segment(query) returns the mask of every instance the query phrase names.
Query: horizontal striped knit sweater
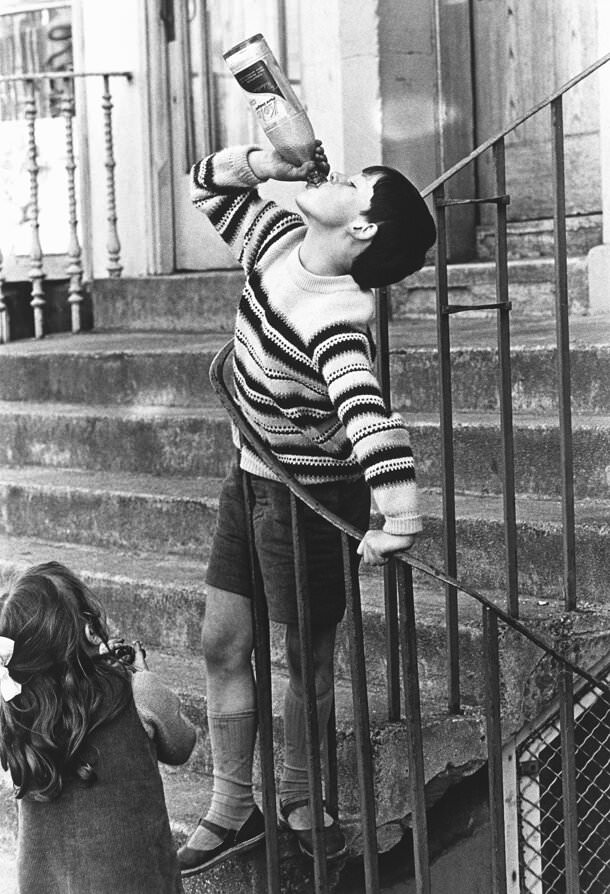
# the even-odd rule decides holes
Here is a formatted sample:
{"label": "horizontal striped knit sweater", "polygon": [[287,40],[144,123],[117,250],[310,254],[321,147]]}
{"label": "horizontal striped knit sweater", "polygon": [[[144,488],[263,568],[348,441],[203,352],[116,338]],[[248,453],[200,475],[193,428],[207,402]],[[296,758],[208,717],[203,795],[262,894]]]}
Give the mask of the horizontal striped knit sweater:
{"label": "horizontal striped knit sweater", "polygon": [[[249,147],[228,148],[198,162],[192,170],[192,198],[195,206],[206,215],[242,264],[246,277],[235,324],[234,381],[235,395],[245,416],[289,473],[304,485],[357,479],[363,472],[385,521],[384,530],[394,534],[411,534],[421,530],[412,453],[407,430],[400,415],[387,412],[373,369],[369,327],[374,311],[373,293],[361,290],[350,275],[320,276],[309,273],[300,263],[299,249],[307,229],[301,217],[259,197],[256,187],[260,182],[247,163]],[[241,455],[241,467],[263,477],[275,477],[253,452],[244,446]]]}

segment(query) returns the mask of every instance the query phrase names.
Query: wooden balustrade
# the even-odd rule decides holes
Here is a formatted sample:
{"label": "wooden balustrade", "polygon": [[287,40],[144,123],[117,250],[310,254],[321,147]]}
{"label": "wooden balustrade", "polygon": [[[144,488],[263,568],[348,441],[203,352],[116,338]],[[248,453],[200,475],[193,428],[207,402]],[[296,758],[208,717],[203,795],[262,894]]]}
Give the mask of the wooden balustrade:
{"label": "wooden balustrade", "polygon": [[[118,77],[131,81],[132,75],[128,72],[33,72],[0,77],[0,84],[17,96],[23,95],[22,108],[27,137],[27,169],[29,177],[29,190],[27,217],[30,227],[30,243],[28,276],[31,283],[31,301],[34,334],[37,339],[43,337],[46,331],[44,282],[45,278],[45,246],[40,231],[40,185],[41,173],[37,127],[41,114],[45,86],[53,82],[55,107],[64,124],[68,238],[65,250],[71,332],[76,333],[82,329],[81,313],[84,296],[84,251],[79,232],[78,218],[83,216],[83,204],[88,197],[78,195],[76,139],[83,126],[75,97],[75,78],[86,78],[101,81],[102,89],[100,105],[103,123],[107,219],[107,272],[110,277],[120,277],[123,269],[121,262],[121,245],[119,241],[112,111],[114,106],[110,83],[111,78]],[[5,260],[0,253],[0,344],[10,341],[11,329],[4,285],[6,275]],[[92,247],[86,244],[87,253],[91,253]]]}
{"label": "wooden balustrade", "polygon": [[36,105],[35,84],[34,80],[28,80],[25,107],[25,118],[27,123],[28,145],[27,151],[28,157],[28,170],[30,178],[29,217],[31,232],[30,265],[29,276],[32,284],[30,305],[33,309],[34,325],[34,334],[36,338],[41,338],[44,333],[44,322],[43,311],[45,303],[42,283],[44,278],[43,257],[39,234],[38,180],[39,176],[38,153],[36,139]]}

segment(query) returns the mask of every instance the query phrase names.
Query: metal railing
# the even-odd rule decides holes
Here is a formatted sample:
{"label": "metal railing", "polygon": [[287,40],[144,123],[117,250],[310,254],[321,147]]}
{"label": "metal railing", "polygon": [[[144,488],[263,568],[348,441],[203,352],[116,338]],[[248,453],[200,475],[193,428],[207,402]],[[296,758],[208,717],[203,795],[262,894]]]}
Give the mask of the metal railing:
{"label": "metal railing", "polygon": [[[461,710],[458,634],[458,593],[480,604],[483,642],[484,708],[487,736],[492,894],[512,892],[594,894],[601,890],[585,880],[600,877],[584,858],[576,818],[583,777],[575,728],[574,674],[582,681],[590,699],[607,702],[610,692],[607,681],[570,660],[568,642],[553,647],[519,620],[519,610],[510,352],[509,291],[505,138],[531,116],[549,108],[552,135],[560,436],[561,440],[565,607],[569,612],[576,607],[574,545],[575,538],[570,401],[570,376],[562,103],[564,94],[610,60],[608,54],[453,167],[424,191],[433,196],[438,232],[436,267],[437,327],[440,372],[445,570],[436,569],[410,554],[397,554],[389,561],[384,575],[387,659],[387,716],[390,721],[406,720],[416,887],[418,894],[431,894],[431,877],[426,808],[426,787],[413,583],[413,569],[444,585],[446,594],[447,702],[450,714]],[[500,409],[503,455],[503,490],[507,600],[505,609],[458,580],[451,377],[450,317],[471,310],[495,310],[497,315]],[[362,823],[366,894],[380,892],[365,656],[358,573],[348,549],[349,539],[363,536],[312,499],[307,490],[290,478],[247,422],[232,399],[232,390],[225,378],[225,366],[231,350],[231,342],[218,355],[211,368],[212,384],[241,435],[291,491],[293,527],[306,712],[310,796],[314,821],[314,891],[319,894],[329,891],[323,843],[322,786],[307,598],[306,563],[300,533],[300,503],[305,503],[342,532],[347,604],[346,617],[352,680],[353,710]],[[547,829],[536,823],[538,807],[530,811],[531,834],[520,833],[518,867],[506,857],[513,840],[505,825],[500,629],[509,629],[542,652],[544,659],[553,663],[557,705],[555,748],[558,761],[553,782],[556,806],[552,843],[563,855],[552,862],[559,887],[546,887],[540,870],[532,887],[528,887],[533,849],[542,866]],[[496,207],[496,301],[466,306],[449,303],[446,210],[454,204],[491,203]],[[255,585],[255,654],[259,703],[264,807],[266,811],[268,890],[273,894],[280,892],[271,719],[271,668],[265,599],[252,546]],[[444,187],[453,176],[489,150],[494,156],[496,191],[491,198],[447,199]],[[390,410],[388,326],[389,289],[378,294],[377,311],[378,370],[382,391]],[[336,762],[331,757],[328,762],[335,770],[325,782],[327,804],[337,806]],[[610,764],[610,735],[598,747],[598,764]],[[610,805],[598,825],[606,829]]]}
{"label": "metal railing", "polygon": [[[431,882],[426,809],[426,786],[413,579],[413,569],[480,603],[482,613],[484,677],[487,682],[485,712],[487,732],[493,889],[492,894],[507,894],[503,782],[503,746],[500,686],[499,624],[505,624],[557,663],[563,727],[568,743],[574,719],[569,710],[572,673],[588,683],[593,691],[610,698],[610,688],[605,681],[583,668],[480,593],[408,553],[397,553],[390,562],[397,585],[398,645],[393,658],[402,668],[402,692],[393,690],[388,698],[388,720],[405,717],[407,729],[407,752],[414,843],[416,890],[420,894],[431,894]],[[362,826],[366,894],[380,894],[375,812],[374,773],[371,752],[368,692],[358,569],[349,551],[349,538],[361,539],[363,534],[326,509],[287,473],[246,420],[233,398],[231,381],[226,369],[232,350],[232,339],[215,357],[210,370],[211,382],[220,400],[243,439],[290,490],[307,738],[309,785],[313,819],[314,865],[314,892],[324,894],[329,891],[323,840],[323,785],[317,721],[311,626],[308,609],[306,560],[300,526],[300,504],[305,504],[341,531],[346,595],[346,624],[349,646],[354,728]],[[268,885],[269,894],[280,894],[280,885],[273,745],[270,640],[266,602],[250,531],[254,591],[255,653],[263,797],[265,811]],[[326,782],[326,804],[336,811],[337,799],[336,771]],[[574,752],[564,747],[561,754],[567,769],[563,777],[566,781],[573,777]],[[247,476],[243,475],[244,491],[249,520],[253,516]],[[327,761],[331,768],[337,765],[332,753]],[[331,749],[335,734],[332,727],[328,738]],[[398,716],[392,717],[398,703]],[[404,716],[400,707],[404,698]]]}
{"label": "metal railing", "polygon": [[[545,112],[549,114],[553,166],[555,299],[560,452],[561,462],[563,583],[565,607],[569,612],[577,607],[576,581],[575,506],[573,479],[573,448],[571,410],[571,372],[570,368],[563,104],[564,95],[610,61],[610,54],[606,54],[481,145],[423,190],[423,195],[432,197],[437,222],[436,291],[440,392],[440,421],[445,569],[450,576],[457,577],[457,550],[452,397],[450,320],[456,314],[495,310],[497,315],[498,383],[502,451],[502,491],[504,520],[507,611],[513,618],[519,616],[517,537],[515,498],[514,451],[510,341],[510,312],[506,209],[511,199],[506,193],[506,138],[532,116]],[[495,235],[496,301],[469,305],[451,303],[448,276],[447,211],[452,205],[491,204],[496,208]],[[492,152],[495,175],[495,195],[481,198],[446,198],[446,185],[467,166],[474,163],[488,152]],[[456,713],[460,707],[457,600],[455,588],[448,584],[446,593],[449,693],[449,709]],[[389,381],[389,354],[386,337],[378,345],[381,382]],[[388,312],[383,309],[391,303],[390,288],[378,295],[378,316]],[[389,407],[389,387],[385,397]]]}
{"label": "metal railing", "polygon": [[[75,82],[80,79],[99,80],[102,88],[100,103],[103,120],[104,144],[104,164],[106,175],[107,240],[107,269],[109,277],[120,277],[122,270],[120,260],[121,248],[117,226],[115,166],[112,119],[113,100],[110,83],[112,78],[132,79],[131,72],[87,72],[53,71],[0,76],[0,91],[11,91],[11,106],[22,106],[27,136],[27,168],[29,176],[28,218],[30,227],[29,278],[31,282],[31,302],[35,338],[41,338],[45,333],[45,303],[43,283],[45,278],[45,256],[40,238],[39,182],[40,177],[39,150],[36,133],[36,126],[42,106],[49,107],[49,95],[52,106],[64,121],[65,137],[65,186],[68,204],[68,220],[69,236],[65,251],[67,258],[65,273],[69,281],[68,289],[72,332],[77,333],[81,328],[81,307],[83,300],[83,260],[82,241],[79,237],[75,141],[74,124],[81,112]],[[6,297],[2,250],[0,245],[0,344],[11,340],[11,321]]]}

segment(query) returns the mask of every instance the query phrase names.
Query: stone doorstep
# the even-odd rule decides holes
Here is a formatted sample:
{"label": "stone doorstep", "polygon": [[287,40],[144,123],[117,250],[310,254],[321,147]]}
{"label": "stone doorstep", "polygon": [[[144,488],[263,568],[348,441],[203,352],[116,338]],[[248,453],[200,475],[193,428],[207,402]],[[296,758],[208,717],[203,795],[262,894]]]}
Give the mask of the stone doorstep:
{"label": "stone doorstep", "polygon": [[[186,500],[189,486],[193,500],[208,492],[204,479],[223,477],[232,462],[229,423],[220,409],[200,417],[190,412],[148,412],[98,408],[48,407],[40,414],[28,405],[0,404],[0,483],[60,489],[66,480],[71,490],[109,492],[116,479],[124,501],[131,495],[161,493],[164,499],[177,495]],[[502,490],[502,447],[498,411],[455,411],[453,433],[456,489],[467,492],[498,493]],[[515,485],[517,492],[558,499],[561,493],[560,437],[557,414],[548,411],[515,414],[513,420],[515,463]],[[610,498],[608,447],[610,439],[610,416],[573,413],[572,422],[575,491],[577,498]],[[406,414],[417,466],[418,482],[423,489],[438,486],[441,480],[440,420],[437,414],[412,411]],[[138,490],[146,475],[155,475],[155,481]],[[18,466],[26,467],[23,473],[16,472]]]}
{"label": "stone doorstep", "polygon": [[[207,380],[212,353],[195,357],[179,353],[163,355],[158,363],[154,357],[123,357],[117,364],[103,357],[88,361],[84,355],[49,357],[4,355],[0,345],[0,419],[26,419],[34,414],[44,419],[69,417],[75,427],[100,418],[109,426],[123,424],[138,432],[154,425],[167,428],[170,423],[188,433],[207,419],[226,418]],[[452,348],[452,374],[453,406],[456,411],[497,411],[499,407],[497,377],[498,367],[496,333],[485,326],[476,346]],[[439,412],[439,376],[436,350],[433,346],[405,347],[398,343],[393,346],[390,361],[393,407],[408,414]],[[558,395],[556,350],[551,344],[514,345],[511,355],[513,412],[557,413]],[[610,412],[610,351],[605,333],[600,335],[599,344],[573,343],[570,354],[572,409],[575,414],[606,414]],[[408,326],[416,335],[420,329],[413,323]]]}
{"label": "stone doorstep", "polygon": [[96,334],[72,336],[74,342],[58,336],[36,342],[16,342],[0,347],[1,372],[0,399],[16,401],[46,401],[103,406],[108,405],[142,408],[219,406],[210,384],[208,371],[213,358],[229,336],[212,334],[206,338],[185,334],[178,336],[133,334],[129,339],[122,334],[100,336]]}
{"label": "stone doorstep", "polygon": [[[555,283],[554,262],[551,257],[522,260],[509,260],[508,266],[509,296],[513,309],[529,315],[554,317]],[[472,305],[496,302],[495,263],[479,262],[452,264],[448,268],[449,303]],[[434,267],[425,267],[392,288],[392,309],[395,317],[423,314],[434,314],[436,305],[435,282],[436,271]],[[586,258],[567,258],[568,289],[571,314],[586,314],[589,307],[587,268]],[[494,310],[482,314],[495,314]]]}
{"label": "stone doorstep", "polygon": [[[33,409],[43,414],[46,400],[54,412],[75,414],[80,404],[83,413],[103,414],[130,413],[135,421],[149,414],[153,419],[163,415],[179,417],[198,419],[220,411],[208,381],[208,366],[216,351],[226,339],[226,334],[195,335],[164,333],[97,333],[81,336],[56,336],[46,339],[17,342],[0,347],[0,402],[4,414],[27,400]],[[434,319],[396,319],[390,327],[393,406],[419,412],[438,409],[438,368]],[[557,412],[557,384],[554,322],[513,313],[511,327],[513,390],[514,411]],[[451,321],[452,373],[455,409],[481,410],[498,409],[496,325],[488,320],[456,315]],[[610,412],[610,315],[591,317],[573,317],[570,321],[573,412]]]}
{"label": "stone doorstep", "polygon": [[[554,253],[554,221],[550,219],[509,221],[507,227],[508,251],[510,260],[550,256]],[[569,256],[585,256],[591,248],[602,242],[602,213],[586,215],[568,216],[566,222],[567,248]],[[477,256],[479,260],[488,261],[493,260],[495,255],[495,226],[483,226],[476,227]]]}
{"label": "stone doorstep", "polygon": [[[231,331],[235,311],[243,280],[241,271],[224,271],[215,273],[102,280],[96,281],[91,285],[95,324],[99,328],[177,331]],[[552,316],[554,284],[553,259],[545,257],[509,261],[509,277],[513,304],[533,313]],[[486,303],[494,299],[495,290],[493,264],[481,261],[449,265],[449,288],[461,290],[461,298],[472,303]],[[434,267],[428,266],[392,288],[393,304],[396,315],[401,317],[409,308],[411,313],[430,313],[433,309],[427,293],[434,287]],[[586,274],[586,257],[568,257],[571,309],[582,314],[588,309],[588,290]]]}

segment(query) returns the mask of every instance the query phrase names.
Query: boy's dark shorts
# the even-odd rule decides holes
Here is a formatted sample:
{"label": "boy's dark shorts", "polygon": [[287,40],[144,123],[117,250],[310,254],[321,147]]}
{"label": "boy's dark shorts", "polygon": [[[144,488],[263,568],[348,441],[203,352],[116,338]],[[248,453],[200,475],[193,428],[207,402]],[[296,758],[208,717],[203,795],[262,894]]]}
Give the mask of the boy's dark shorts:
{"label": "boy's dark shorts", "polygon": [[[297,623],[296,591],[291,526],[290,493],[283,483],[247,474],[251,484],[255,543],[265,591],[270,619],[282,623]],[[210,586],[252,598],[245,510],[240,469],[235,463],[222,485],[217,523],[206,580]],[[340,532],[302,503],[306,555],[309,572],[308,587],[313,625],[318,627],[335,625],[342,619],[345,609],[345,597],[341,537]],[[330,510],[363,532],[369,527],[370,493],[364,479],[353,482],[337,482],[307,487],[312,496]],[[350,537],[350,549],[356,558],[357,543]]]}

